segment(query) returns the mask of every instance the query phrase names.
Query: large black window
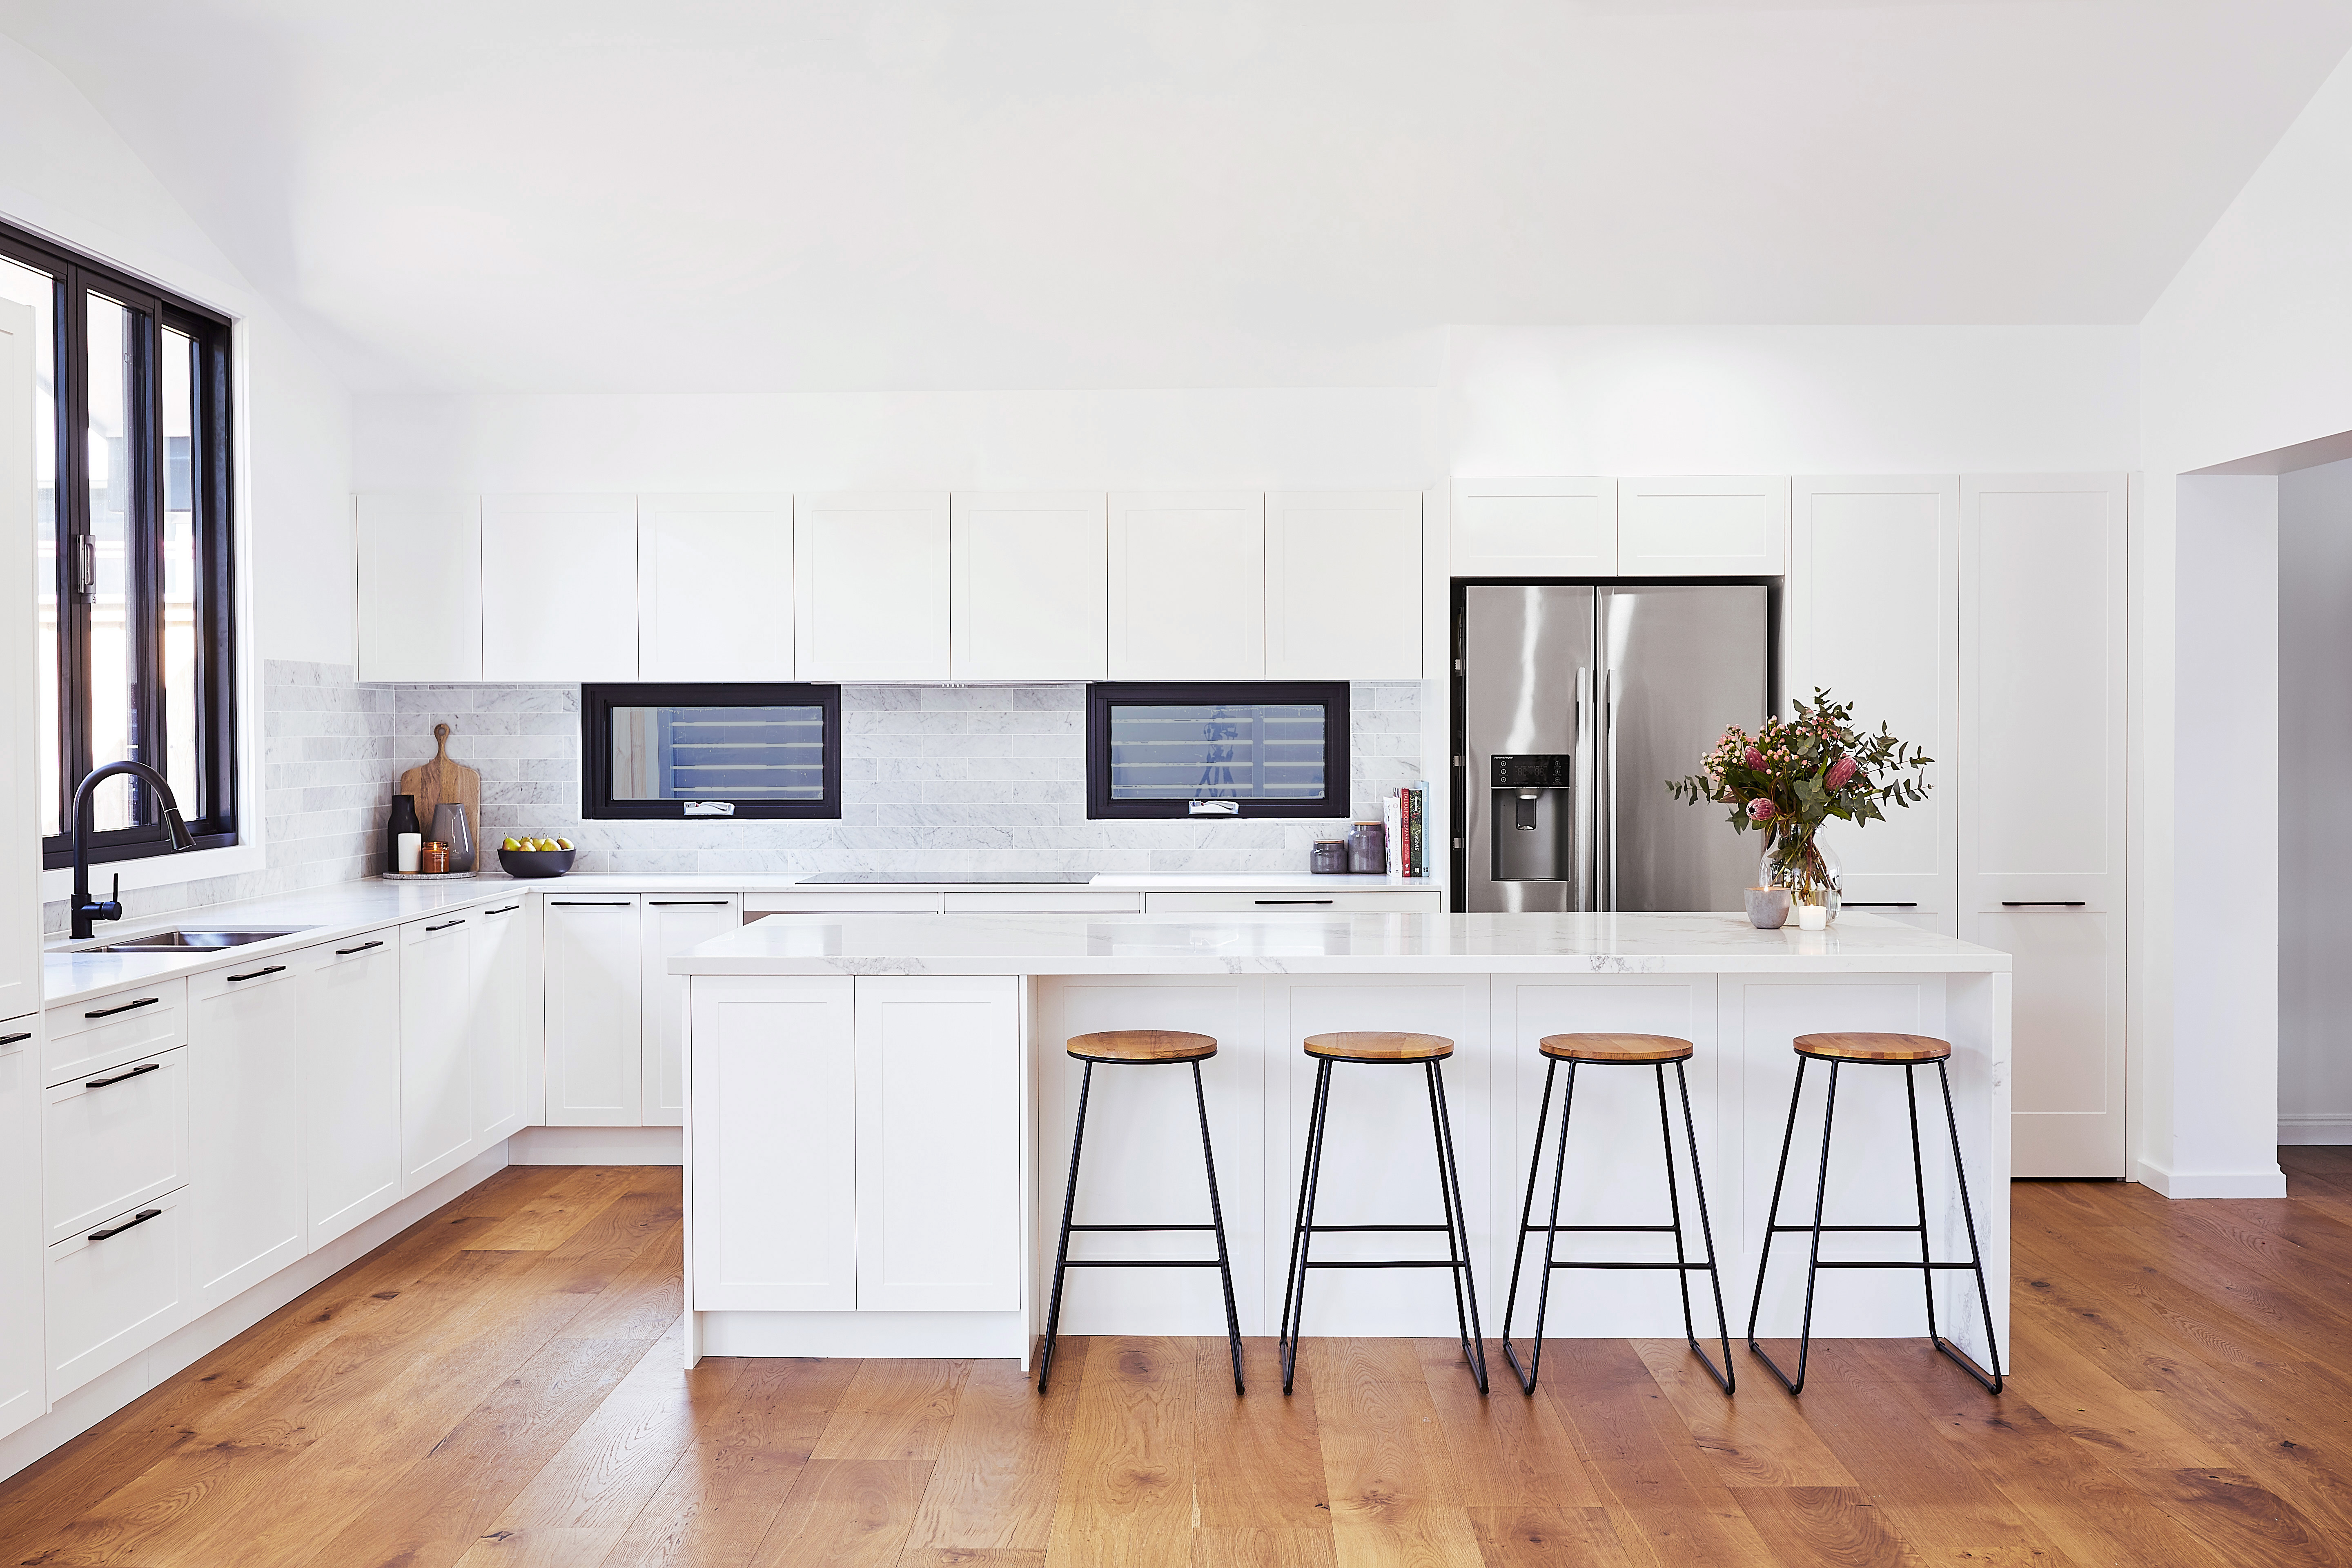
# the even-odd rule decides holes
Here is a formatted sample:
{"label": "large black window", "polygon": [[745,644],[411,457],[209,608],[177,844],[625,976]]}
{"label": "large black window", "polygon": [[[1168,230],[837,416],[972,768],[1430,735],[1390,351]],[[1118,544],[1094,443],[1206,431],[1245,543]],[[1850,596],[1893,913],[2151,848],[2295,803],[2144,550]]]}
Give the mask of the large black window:
{"label": "large black window", "polygon": [[1338,816],[1349,812],[1349,689],[1344,682],[1185,682],[1181,683],[1097,683],[1088,687],[1087,744],[1089,817]]}
{"label": "large black window", "polygon": [[[226,318],[37,237],[0,225],[0,298],[29,306],[35,321],[37,598],[42,688],[40,804],[47,865],[68,863],[72,788],[93,768],[120,759],[142,762],[163,772],[200,847],[236,842],[230,473],[230,327]],[[163,852],[167,847],[154,793],[130,776],[108,780],[93,795],[92,859],[117,860]]]}
{"label": "large black window", "polygon": [[583,816],[593,819],[838,817],[841,814],[839,687],[806,684],[601,684],[583,687]]}

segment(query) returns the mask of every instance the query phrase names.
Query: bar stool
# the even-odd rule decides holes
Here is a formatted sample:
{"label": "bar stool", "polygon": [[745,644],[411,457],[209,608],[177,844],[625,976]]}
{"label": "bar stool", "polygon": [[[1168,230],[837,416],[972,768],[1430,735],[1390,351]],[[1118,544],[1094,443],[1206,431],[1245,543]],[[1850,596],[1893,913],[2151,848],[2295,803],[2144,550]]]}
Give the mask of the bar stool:
{"label": "bar stool", "polygon": [[[1537,1386],[1551,1272],[1563,1269],[1674,1270],[1680,1289],[1686,1342],[1727,1396],[1734,1392],[1727,1331],[1684,1067],[1696,1051],[1691,1042],[1674,1037],[1612,1033],[1571,1033],[1543,1037],[1538,1048],[1547,1060],[1545,1082],[1507,1303],[1502,1348],[1525,1393],[1531,1395]],[[1672,1223],[1664,1225],[1561,1225],[1558,1222],[1577,1071],[1580,1065],[1654,1068]],[[1675,1237],[1675,1261],[1556,1259],[1556,1237],[1562,1233],[1670,1233]],[[1665,1089],[1664,1067],[1675,1065],[1706,1256],[1702,1263],[1686,1259]],[[1510,1332],[1528,1235],[1545,1235],[1543,1275],[1538,1289],[1534,1342],[1528,1363],[1522,1368]],[[1542,1162],[1543,1138],[1556,1074],[1563,1061],[1568,1067],[1548,1223],[1529,1224]],[[1688,1276],[1696,1270],[1708,1275],[1717,1319],[1722,1362],[1719,1369],[1696,1341]]]}
{"label": "bar stool", "polygon": [[[1056,1341],[1066,1268],[1215,1268],[1221,1274],[1236,1394],[1243,1394],[1242,1346],[1228,1249],[1214,1166],[1200,1064],[1217,1054],[1218,1041],[1205,1035],[1167,1030],[1121,1030],[1081,1035],[1066,1041],[1068,1056],[1085,1062],[1038,1383],[1039,1393],[1045,1393]],[[1210,1223],[1074,1225],[1072,1221],[1093,1071],[1096,1065],[1191,1065],[1212,1215]],[[1081,1232],[1213,1232],[1217,1247],[1214,1259],[1071,1259],[1068,1255],[1071,1235]]]}
{"label": "bar stool", "polygon": [[[1949,1043],[1931,1037],[1885,1033],[1821,1033],[1796,1037],[1793,1047],[1801,1059],[1771,1202],[1747,1334],[1748,1346],[1793,1396],[1801,1392],[1805,1380],[1817,1273],[1823,1268],[1921,1270],[1930,1344],[1958,1364],[1990,1394],[2000,1394],[2003,1384],[1985,1275],[1969,1200],[1948,1079]],[[1900,1066],[1904,1070],[1918,1222],[1909,1226],[1825,1225],[1823,1214],[1838,1077],[1844,1067]],[[1933,1062],[1942,1088],[1957,1183],[1971,1255],[1968,1261],[1932,1261],[1927,1233],[1921,1148],[1914,1068]],[[1755,1334],[1774,1235],[1791,1232],[1811,1233],[1797,1373],[1792,1381],[1763,1350]],[[1779,1224],[1780,1204],[1807,1065],[1817,1059],[1830,1064],[1814,1217],[1811,1225]],[[1937,1331],[1933,1288],[1935,1270],[1973,1270],[1993,1363],[1990,1373]],[[1828,1260],[1820,1258],[1821,1238],[1826,1233],[1917,1234],[1921,1255],[1918,1262]]]}
{"label": "bar stool", "polygon": [[[1308,1269],[1443,1268],[1452,1272],[1461,1346],[1482,1394],[1487,1392],[1488,1381],[1469,1258],[1466,1228],[1440,1065],[1454,1049],[1451,1039],[1426,1034],[1374,1031],[1320,1034],[1304,1039],[1304,1051],[1318,1064],[1278,1342],[1285,1394],[1292,1393],[1297,1341],[1304,1315],[1304,1286]],[[1420,1065],[1424,1071],[1445,1219],[1443,1225],[1317,1225],[1315,1212],[1334,1065],[1342,1062],[1363,1065]],[[1445,1259],[1326,1261],[1311,1260],[1311,1237],[1317,1233],[1440,1232],[1447,1236],[1449,1255]]]}

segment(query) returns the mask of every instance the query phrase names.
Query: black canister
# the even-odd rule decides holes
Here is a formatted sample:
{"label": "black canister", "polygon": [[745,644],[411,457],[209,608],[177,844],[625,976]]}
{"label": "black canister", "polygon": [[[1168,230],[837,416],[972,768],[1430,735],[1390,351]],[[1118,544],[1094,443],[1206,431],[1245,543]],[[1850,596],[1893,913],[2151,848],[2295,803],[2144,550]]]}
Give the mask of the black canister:
{"label": "black canister", "polygon": [[389,872],[399,870],[399,839],[404,834],[422,834],[414,795],[399,794],[394,795],[385,831],[383,868]]}

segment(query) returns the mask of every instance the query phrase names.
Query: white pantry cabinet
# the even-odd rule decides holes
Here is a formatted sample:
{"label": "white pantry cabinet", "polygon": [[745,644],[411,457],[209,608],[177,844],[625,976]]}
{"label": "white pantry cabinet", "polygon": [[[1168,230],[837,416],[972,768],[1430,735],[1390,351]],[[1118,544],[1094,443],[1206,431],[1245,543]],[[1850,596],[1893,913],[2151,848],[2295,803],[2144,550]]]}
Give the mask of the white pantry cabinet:
{"label": "white pantry cabinet", "polygon": [[736,896],[660,895],[645,897],[641,922],[642,1055],[643,1058],[642,1120],[645,1125],[682,1126],[686,1110],[684,1045],[688,993],[686,978],[667,973],[667,960],[704,942],[741,927],[741,900]]}
{"label": "white pantry cabinet", "polygon": [[0,1022],[0,1437],[46,1411],[43,1307],[45,1291],[41,1205],[41,1120],[43,1099],[39,1073],[38,1017],[36,1014]]}
{"label": "white pantry cabinet", "polygon": [[1450,573],[1454,577],[1596,577],[1616,575],[1619,558],[1617,481],[1612,478],[1455,478],[1451,486]]}
{"label": "white pantry cabinet", "polygon": [[1271,679],[1418,679],[1422,673],[1422,496],[1408,490],[1365,492],[1277,492],[1267,495],[1265,524],[1266,675]]}
{"label": "white pantry cabinet", "polygon": [[951,500],[952,674],[957,680],[1081,681],[1104,679],[1108,668],[1108,555],[1107,498],[1100,492],[955,495]]}
{"label": "white pantry cabinet", "polygon": [[305,1179],[308,1246],[313,1250],[391,1205],[402,1194],[401,940],[394,927],[300,951],[290,959],[297,984],[298,1066],[305,1137]]}
{"label": "white pantry cabinet", "polygon": [[950,506],[945,492],[804,495],[795,498],[794,559],[796,669],[802,681],[943,681],[950,677]]}
{"label": "white pantry cabinet", "polygon": [[[38,885],[40,847],[37,683],[33,523],[33,317],[26,306],[0,300],[0,1021],[35,1013],[41,1006],[42,915]],[[0,1430],[6,1430],[8,1416],[5,1391],[0,1391]]]}
{"label": "white pantry cabinet", "polygon": [[1786,571],[1786,479],[1780,476],[1626,478],[1618,482],[1618,572],[1625,576],[1775,576]]}
{"label": "white pantry cabinet", "polygon": [[483,497],[481,515],[482,680],[523,682],[629,681],[637,679],[636,500],[630,495],[495,495]]}
{"label": "white pantry cabinet", "polygon": [[471,1108],[471,910],[415,921],[400,927],[402,1194],[407,1196],[463,1164],[476,1152]]}
{"label": "white pantry cabinet", "polygon": [[484,679],[481,501],[474,496],[423,493],[364,493],[355,498],[358,601],[358,679],[364,682],[473,682]]}
{"label": "white pantry cabinet", "polygon": [[1109,499],[1109,678],[1118,680],[1262,679],[1265,677],[1265,497],[1254,492],[1115,493]]}
{"label": "white pantry cabinet", "polygon": [[530,939],[527,901],[520,897],[481,909],[470,924],[472,1003],[470,1110],[477,1153],[541,1120],[531,1091],[531,1032]]}
{"label": "white pantry cabinet", "polygon": [[545,1124],[558,1126],[638,1126],[644,1121],[641,997],[640,898],[626,896],[544,897]]}
{"label": "white pantry cabinet", "polygon": [[191,976],[188,1067],[191,1173],[186,1196],[194,1310],[205,1311],[304,1256],[308,1249],[306,1188],[307,1142],[299,1080],[299,975],[295,954]]}
{"label": "white pantry cabinet", "polygon": [[641,495],[637,509],[637,679],[649,682],[721,681],[790,681],[794,677],[793,505],[788,494]]}

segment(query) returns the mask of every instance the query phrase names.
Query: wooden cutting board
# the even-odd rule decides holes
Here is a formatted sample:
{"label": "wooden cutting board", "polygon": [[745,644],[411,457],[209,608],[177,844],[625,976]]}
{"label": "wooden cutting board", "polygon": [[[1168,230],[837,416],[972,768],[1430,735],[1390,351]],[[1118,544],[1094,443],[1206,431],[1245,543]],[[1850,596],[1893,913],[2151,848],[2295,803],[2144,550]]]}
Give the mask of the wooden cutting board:
{"label": "wooden cutting board", "polygon": [[461,804],[466,806],[469,830],[478,847],[482,833],[480,799],[481,776],[478,771],[450,759],[446,750],[452,728],[445,723],[434,727],[437,744],[436,759],[402,773],[396,793],[414,795],[420,828],[425,840],[432,839],[434,810],[440,804]]}

